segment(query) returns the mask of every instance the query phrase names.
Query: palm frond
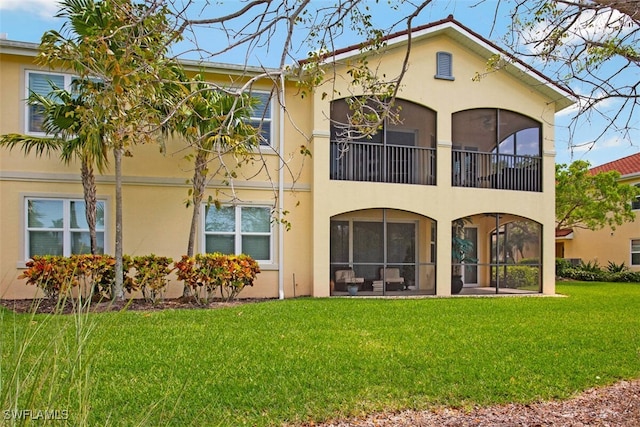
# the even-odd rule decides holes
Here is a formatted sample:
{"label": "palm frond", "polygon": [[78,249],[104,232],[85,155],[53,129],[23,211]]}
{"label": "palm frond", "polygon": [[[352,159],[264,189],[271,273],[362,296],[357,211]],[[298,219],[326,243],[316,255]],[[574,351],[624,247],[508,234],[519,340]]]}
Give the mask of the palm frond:
{"label": "palm frond", "polygon": [[60,151],[64,148],[65,142],[63,139],[57,138],[51,138],[22,135],[13,133],[13,134],[0,135],[0,147],[4,147],[10,150],[14,149],[18,145],[26,156],[27,155],[34,151],[37,156],[41,156],[45,155],[50,156],[52,152],[56,152]]}

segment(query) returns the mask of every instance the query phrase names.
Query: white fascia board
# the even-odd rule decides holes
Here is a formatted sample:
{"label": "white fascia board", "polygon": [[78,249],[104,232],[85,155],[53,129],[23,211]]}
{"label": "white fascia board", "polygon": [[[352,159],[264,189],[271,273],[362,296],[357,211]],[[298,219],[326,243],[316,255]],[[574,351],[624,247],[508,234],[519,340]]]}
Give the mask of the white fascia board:
{"label": "white fascia board", "polygon": [[[439,34],[445,34],[449,36],[455,41],[468,48],[472,51],[487,59],[494,55],[499,55],[508,59],[505,70],[519,80],[534,87],[548,98],[554,101],[557,105],[556,112],[560,111],[577,102],[572,94],[567,90],[555,84],[550,80],[543,77],[535,71],[530,66],[526,65],[516,58],[490,44],[485,40],[470,32],[451,21],[448,21],[413,32],[412,38],[414,42],[421,39],[435,36]],[[366,53],[366,45],[361,48],[354,45],[353,49],[327,58],[323,63],[340,62]],[[386,41],[386,48],[388,48],[408,42],[408,36],[405,32]]]}

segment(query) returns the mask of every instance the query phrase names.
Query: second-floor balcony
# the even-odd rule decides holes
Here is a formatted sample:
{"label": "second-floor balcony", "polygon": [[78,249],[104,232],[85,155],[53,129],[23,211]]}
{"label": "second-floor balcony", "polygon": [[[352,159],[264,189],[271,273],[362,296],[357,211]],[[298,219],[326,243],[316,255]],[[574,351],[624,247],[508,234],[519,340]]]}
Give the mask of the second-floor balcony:
{"label": "second-floor balcony", "polygon": [[[337,143],[332,141],[331,146],[330,178],[334,180],[430,185],[436,185],[436,149],[408,146],[386,145],[377,143],[363,142]],[[542,191],[541,178],[542,157],[476,152],[453,149],[451,159],[451,185],[455,187],[488,188],[494,189],[538,192]]]}
{"label": "second-floor balcony", "polygon": [[487,188],[507,190],[542,192],[541,180],[542,158],[537,156],[504,154],[474,152],[453,149],[452,154],[452,186],[461,187]]}
{"label": "second-floor balcony", "polygon": [[436,169],[436,149],[410,146],[392,145],[385,145],[377,143],[363,142],[337,143],[331,142],[331,153],[330,178],[336,180],[396,183],[408,184],[435,185],[436,181],[435,175]]}

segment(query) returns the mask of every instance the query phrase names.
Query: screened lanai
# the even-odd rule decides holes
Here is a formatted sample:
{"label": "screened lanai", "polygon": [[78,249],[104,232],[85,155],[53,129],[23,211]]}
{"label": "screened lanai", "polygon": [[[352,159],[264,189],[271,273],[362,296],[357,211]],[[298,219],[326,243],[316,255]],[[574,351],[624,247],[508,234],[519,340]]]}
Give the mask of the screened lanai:
{"label": "screened lanai", "polygon": [[[429,218],[414,213],[392,209],[381,208],[355,211],[337,215],[331,218],[330,227],[330,253],[331,295],[348,295],[348,285],[357,286],[358,295],[406,295],[410,294],[435,295],[436,273],[435,257],[436,251],[436,223]],[[351,272],[345,277],[345,271]]]}

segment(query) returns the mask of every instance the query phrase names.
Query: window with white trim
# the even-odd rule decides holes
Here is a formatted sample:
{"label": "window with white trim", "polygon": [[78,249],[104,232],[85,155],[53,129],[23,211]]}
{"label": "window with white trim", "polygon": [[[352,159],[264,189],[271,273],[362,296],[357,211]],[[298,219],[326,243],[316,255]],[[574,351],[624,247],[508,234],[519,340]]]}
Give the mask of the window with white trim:
{"label": "window with white trim", "polygon": [[634,266],[640,266],[640,239],[633,239],[635,240],[631,240],[631,265]]}
{"label": "window with white trim", "polygon": [[257,261],[267,262],[272,260],[272,242],[271,207],[265,206],[223,206],[218,208],[212,205],[205,207],[204,223],[204,249],[206,253],[218,252],[225,254],[247,254]]}
{"label": "window with white trim", "polygon": [[[85,212],[85,202],[81,199],[41,198],[25,198],[25,260],[37,255],[50,255],[69,256],[73,254],[86,254],[91,252],[89,230]],[[105,201],[97,201],[96,225],[97,243],[96,253],[104,253],[105,223],[104,219]]]}
{"label": "window with white trim", "polygon": [[[73,76],[65,74],[46,72],[26,71],[26,87],[25,100],[29,97],[32,92],[36,93],[43,96],[47,96],[53,89],[52,85],[60,89],[70,89]],[[25,102],[26,120],[25,119],[26,132],[31,134],[36,133],[43,133],[42,126],[44,117],[42,107],[35,105],[30,105]]]}
{"label": "window with white trim", "polygon": [[249,122],[252,126],[260,130],[261,137],[260,142],[261,146],[272,146],[272,107],[271,92],[265,92],[253,91],[249,94],[260,102],[253,108]]}
{"label": "window with white trim", "polygon": [[[632,209],[635,210],[640,210],[640,195],[638,195],[634,201],[632,203]],[[635,184],[636,189],[640,189],[640,184]]]}

